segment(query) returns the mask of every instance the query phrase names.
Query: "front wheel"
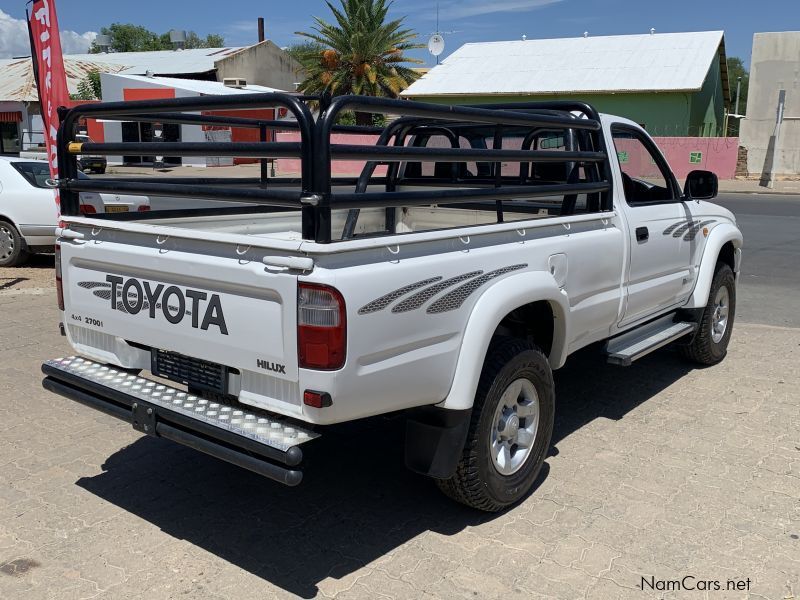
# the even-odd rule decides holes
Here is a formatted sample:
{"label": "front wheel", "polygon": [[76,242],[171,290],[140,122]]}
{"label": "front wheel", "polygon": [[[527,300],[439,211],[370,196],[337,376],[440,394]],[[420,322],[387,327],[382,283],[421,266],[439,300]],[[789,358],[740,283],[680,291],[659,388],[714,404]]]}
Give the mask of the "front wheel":
{"label": "front wheel", "polygon": [[554,406],[554,387],[551,370],[546,357],[536,346],[521,340],[506,338],[491,347],[487,356],[478,386],[466,443],[455,473],[450,479],[437,481],[440,489],[454,500],[480,510],[496,512],[521,500],[531,489],[541,469],[549,447],[553,428]]}
{"label": "front wheel", "polygon": [[707,305],[699,322],[697,331],[691,343],[682,347],[682,351],[685,357],[692,361],[702,365],[715,365],[725,358],[732,331],[736,305],[736,291],[735,278],[730,266],[724,263],[717,263]]}
{"label": "front wheel", "polygon": [[0,267],[12,267],[24,264],[28,259],[30,254],[27,249],[25,242],[13,224],[5,221],[0,221]]}

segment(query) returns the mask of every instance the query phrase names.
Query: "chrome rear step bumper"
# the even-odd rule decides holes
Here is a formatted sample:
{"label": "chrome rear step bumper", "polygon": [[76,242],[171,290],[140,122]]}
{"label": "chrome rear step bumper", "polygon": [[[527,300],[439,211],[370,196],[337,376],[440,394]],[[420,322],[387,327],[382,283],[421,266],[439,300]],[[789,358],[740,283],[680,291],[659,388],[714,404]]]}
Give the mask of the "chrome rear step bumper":
{"label": "chrome rear step bumper", "polygon": [[138,430],[149,435],[169,439],[290,486],[298,485],[302,479],[302,471],[296,469],[304,457],[300,446],[320,435],[285,419],[237,407],[227,406],[189,394],[171,386],[162,384],[87,359],[74,357],[48,360],[41,366],[45,377],[42,384],[45,389],[130,423]]}

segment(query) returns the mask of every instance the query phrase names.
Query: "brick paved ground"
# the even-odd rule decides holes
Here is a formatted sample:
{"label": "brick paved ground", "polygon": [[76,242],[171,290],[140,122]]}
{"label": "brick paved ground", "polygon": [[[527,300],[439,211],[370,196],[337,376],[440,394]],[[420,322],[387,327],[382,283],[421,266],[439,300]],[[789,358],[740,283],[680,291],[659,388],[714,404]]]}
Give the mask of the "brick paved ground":
{"label": "brick paved ground", "polygon": [[[173,444],[138,435],[126,425],[40,389],[40,361],[69,351],[55,329],[57,318],[52,290],[0,291],[0,343],[4,358],[0,366],[0,599],[79,598],[271,598],[329,596],[360,598],[799,598],[800,589],[800,330],[737,324],[729,358],[715,369],[691,370],[668,349],[625,369],[606,367],[596,355],[586,351],[557,375],[558,409],[554,446],[537,490],[523,504],[499,516],[480,515],[448,502],[427,482],[402,468],[402,420],[379,419],[338,429],[322,438],[302,487],[291,490]],[[642,577],[669,580],[688,575],[704,580],[751,579],[750,592],[659,592],[640,589]]]}

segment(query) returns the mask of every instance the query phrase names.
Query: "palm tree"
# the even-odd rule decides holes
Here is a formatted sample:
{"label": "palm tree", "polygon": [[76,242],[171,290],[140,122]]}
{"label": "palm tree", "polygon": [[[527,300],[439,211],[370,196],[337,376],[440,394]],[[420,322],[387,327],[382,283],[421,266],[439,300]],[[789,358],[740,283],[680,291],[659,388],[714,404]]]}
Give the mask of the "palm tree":
{"label": "palm tree", "polygon": [[[386,21],[391,2],[384,0],[341,0],[341,9],[326,1],[335,18],[337,24],[331,24],[316,16],[313,32],[296,32],[312,41],[298,48],[296,56],[306,72],[306,78],[299,86],[300,91],[311,94],[330,93],[334,95],[357,94],[396,97],[414,81],[418,78],[419,74],[404,64],[423,62],[404,55],[405,51],[423,46],[412,42],[416,35],[413,31],[402,27],[403,18]],[[370,114],[357,113],[356,119],[359,124],[371,124]]]}

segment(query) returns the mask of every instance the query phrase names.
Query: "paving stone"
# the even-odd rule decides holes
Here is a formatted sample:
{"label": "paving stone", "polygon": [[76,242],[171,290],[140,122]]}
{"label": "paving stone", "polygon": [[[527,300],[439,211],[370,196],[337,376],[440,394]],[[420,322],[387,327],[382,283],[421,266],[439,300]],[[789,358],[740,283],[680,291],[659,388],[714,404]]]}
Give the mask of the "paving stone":
{"label": "paving stone", "polygon": [[375,421],[358,432],[376,450],[372,456],[359,456],[365,441],[330,435],[326,451],[299,488],[289,489],[170,443],[141,436],[125,424],[42,390],[40,361],[71,352],[57,332],[54,297],[48,294],[0,297],[0,321],[25,309],[31,324],[6,327],[1,346],[14,350],[0,369],[0,573],[0,599],[124,598],[206,598],[214,600],[282,598],[419,598],[425,600],[461,598],[657,598],[661,600],[686,597],[682,592],[642,590],[642,577],[669,580],[690,576],[717,579],[751,579],[750,591],[709,593],[708,598],[798,598],[800,589],[800,331],[738,323],[727,360],[715,368],[692,370],[667,348],[623,370],[609,367],[591,353],[576,356],[557,374],[558,414],[552,449],[540,487],[520,505],[496,516],[469,511],[440,496],[432,484],[402,468],[402,421]]}

